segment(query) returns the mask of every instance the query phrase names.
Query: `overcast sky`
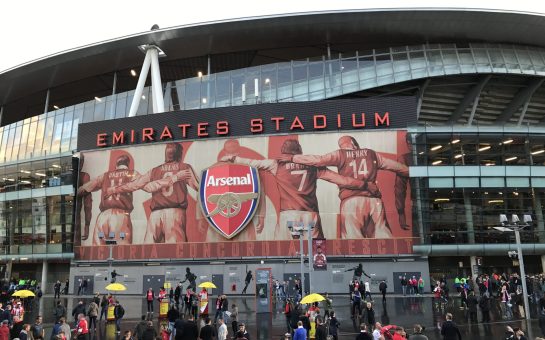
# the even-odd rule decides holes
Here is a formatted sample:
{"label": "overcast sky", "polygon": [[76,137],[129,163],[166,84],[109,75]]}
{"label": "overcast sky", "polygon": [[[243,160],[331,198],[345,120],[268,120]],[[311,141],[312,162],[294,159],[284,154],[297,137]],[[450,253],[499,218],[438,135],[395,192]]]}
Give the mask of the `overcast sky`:
{"label": "overcast sky", "polygon": [[153,1],[131,0],[94,0],[90,1],[66,0],[45,1],[41,0],[3,1],[1,5],[0,32],[1,39],[0,56],[0,72],[24,63],[66,50],[106,40],[149,30],[152,25],[156,23],[162,28],[201,22],[244,17],[286,13],[349,9],[419,7],[442,7],[498,9],[545,13],[545,1],[535,0],[502,1],[434,0],[413,0],[409,1],[391,0],[372,1],[366,0],[255,0],[251,1],[233,0],[225,1],[199,0]]}

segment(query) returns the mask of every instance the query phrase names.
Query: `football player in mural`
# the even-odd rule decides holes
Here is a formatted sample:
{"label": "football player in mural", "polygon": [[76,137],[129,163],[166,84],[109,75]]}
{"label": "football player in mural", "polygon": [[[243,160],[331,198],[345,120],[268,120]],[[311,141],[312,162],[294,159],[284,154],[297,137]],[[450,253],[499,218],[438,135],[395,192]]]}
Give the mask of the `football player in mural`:
{"label": "football player in mural", "polygon": [[[351,136],[343,136],[338,140],[339,150],[323,155],[284,154],[279,160],[288,162],[320,167],[327,166],[336,166],[340,175],[375,184],[379,170],[387,170],[408,177],[408,167],[397,162],[384,157],[370,149],[361,148],[356,140]],[[392,238],[392,233],[386,218],[385,208],[381,198],[380,192],[376,192],[339,186],[339,190],[341,222],[341,239],[376,238]]]}
{"label": "football player in mural", "polygon": [[[76,209],[76,239],[78,243],[80,240],[80,234],[81,236],[81,241],[84,241],[88,239],[91,220],[92,218],[92,193],[84,191],[82,194],[77,196]],[[90,175],[86,172],[80,171],[78,178],[78,188],[82,186],[90,181]],[[84,230],[81,234],[81,211],[83,207],[84,219]],[[80,159],[80,169],[83,169],[84,165],[84,156],[85,155],[81,154]]]}
{"label": "football player in mural", "polygon": [[93,244],[96,245],[102,244],[99,236],[101,232],[105,235],[109,235],[110,232],[115,232],[117,235],[122,232],[125,233],[125,237],[117,242],[120,244],[132,244],[132,224],[130,214],[133,209],[133,198],[132,193],[120,193],[113,195],[108,195],[108,190],[115,186],[130,182],[134,179],[135,173],[131,164],[131,160],[128,155],[123,154],[118,156],[115,162],[115,169],[107,172],[86,183],[79,187],[78,192],[78,199],[83,196],[83,199],[92,192],[100,190],[102,193],[99,207],[100,211],[99,215],[97,216],[95,228],[93,234]]}
{"label": "football player in mural", "polygon": [[183,150],[182,144],[177,143],[167,143],[165,149],[165,162],[142,175],[136,176],[134,181],[110,189],[107,194],[112,195],[123,193],[129,193],[141,189],[152,194],[150,207],[151,211],[144,239],[144,244],[157,243],[178,243],[187,241],[186,226],[186,211],[188,204],[187,193],[187,185],[198,191],[198,181],[192,168],[189,164],[181,162]]}
{"label": "football player in mural", "polygon": [[[302,223],[306,227],[310,223],[314,224],[313,238],[323,238],[323,232],[319,215],[318,202],[316,195],[317,180],[322,179],[336,184],[340,187],[358,191],[365,190],[378,191],[375,185],[371,184],[372,188],[368,188],[367,181],[341,175],[327,169],[290,162],[280,163],[276,160],[271,159],[259,160],[243,158],[238,156],[224,156],[221,160],[247,165],[268,171],[275,176],[280,194],[280,206],[279,227],[276,231],[275,238],[285,240],[293,238],[288,227]],[[291,157],[302,154],[301,144],[295,139],[284,140],[280,153]]]}
{"label": "football player in mural", "polygon": [[[408,224],[405,212],[405,202],[407,194],[407,190],[409,178],[408,176],[404,176],[398,173],[396,177],[394,189],[395,195],[395,204],[398,214],[400,227],[404,230],[410,230],[410,225]],[[408,152],[400,155],[398,158],[398,162],[407,166],[410,166],[412,163],[412,144],[410,134],[406,134],[406,141],[408,149]],[[409,190],[409,197],[411,192]]]}

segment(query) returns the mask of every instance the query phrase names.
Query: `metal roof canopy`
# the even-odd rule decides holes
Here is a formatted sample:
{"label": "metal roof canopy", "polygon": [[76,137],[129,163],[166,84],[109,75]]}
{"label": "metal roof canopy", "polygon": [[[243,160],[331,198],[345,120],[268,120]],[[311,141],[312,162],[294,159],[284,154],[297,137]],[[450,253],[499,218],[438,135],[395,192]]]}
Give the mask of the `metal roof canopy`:
{"label": "metal roof canopy", "polygon": [[[155,44],[168,53],[167,61],[172,60],[252,50],[280,50],[304,46],[323,46],[328,43],[334,48],[356,43],[372,48],[420,43],[455,42],[491,42],[537,46],[545,47],[545,16],[540,14],[476,9],[389,9],[337,11],[291,14],[229,20],[188,25],[137,34],[70,50],[27,63],[0,73],[0,105],[10,102],[49,88],[141,64],[143,57],[136,47],[145,44]],[[287,50],[283,56],[288,59],[292,57]]]}

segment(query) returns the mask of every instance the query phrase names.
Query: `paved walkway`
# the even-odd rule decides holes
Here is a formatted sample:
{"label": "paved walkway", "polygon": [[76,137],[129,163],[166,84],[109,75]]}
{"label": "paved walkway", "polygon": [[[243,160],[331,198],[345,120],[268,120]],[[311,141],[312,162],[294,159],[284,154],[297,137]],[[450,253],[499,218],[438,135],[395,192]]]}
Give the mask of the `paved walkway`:
{"label": "paved walkway", "polygon": [[[415,297],[389,296],[385,303],[376,300],[374,304],[376,320],[384,324],[393,324],[405,327],[409,334],[412,333],[412,326],[416,323],[422,324],[425,328],[425,334],[431,339],[441,339],[437,326],[443,322],[445,313],[449,312],[453,314],[455,322],[459,325],[464,339],[501,339],[504,334],[505,326],[520,327],[530,335],[529,339],[533,339],[537,336],[543,336],[538,328],[537,319],[532,321],[529,325],[519,319],[508,320],[502,319],[500,310],[494,304],[491,316],[492,322],[487,324],[472,324],[468,322],[467,312],[460,308],[460,299],[454,298],[447,302],[437,302],[430,296]],[[253,339],[280,339],[286,331],[286,322],[281,302],[273,304],[272,313],[255,314],[255,298],[248,296],[228,296],[229,305],[235,303],[239,308],[240,315],[239,319],[245,323]],[[354,339],[359,331],[358,320],[351,320],[348,296],[333,296],[333,306],[341,323],[339,339]],[[140,318],[146,311],[146,305],[144,299],[139,296],[120,296],[119,299],[127,312],[122,324],[122,331],[134,328]],[[55,301],[52,296],[47,295],[41,299],[41,311],[48,334],[52,327]],[[114,323],[101,323],[91,339],[116,339]],[[79,297],[73,296],[63,296],[61,300],[70,314],[73,307],[81,299],[87,302],[92,296]],[[37,315],[40,308],[36,308],[25,316],[25,322],[30,322]],[[159,323],[155,316],[154,322],[159,328]],[[158,303],[156,303],[155,309],[157,317]],[[72,322],[73,318],[69,315],[68,321]],[[534,310],[532,316],[537,316]],[[212,307],[211,316],[214,312]]]}

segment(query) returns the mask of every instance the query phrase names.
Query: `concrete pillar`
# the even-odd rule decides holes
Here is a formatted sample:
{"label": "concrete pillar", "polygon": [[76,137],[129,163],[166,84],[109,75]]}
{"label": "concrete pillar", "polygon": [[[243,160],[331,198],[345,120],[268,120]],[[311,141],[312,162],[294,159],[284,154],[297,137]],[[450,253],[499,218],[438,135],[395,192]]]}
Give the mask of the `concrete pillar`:
{"label": "concrete pillar", "polygon": [[[40,283],[40,287],[44,295],[45,295],[48,285],[47,279],[48,271],[48,265],[47,260],[43,259],[42,270],[42,275]],[[40,299],[39,300],[39,312],[42,316],[44,312],[44,299],[42,298]]]}
{"label": "concrete pillar", "polygon": [[47,260],[43,260],[42,271],[42,275],[40,285],[41,288],[43,293],[45,294],[48,286],[47,278],[48,272],[48,265]]}
{"label": "concrete pillar", "polygon": [[[477,269],[477,256],[470,256],[469,259],[469,264],[471,267],[471,278],[473,279],[479,274],[476,269]],[[475,283],[475,281],[472,282]]]}
{"label": "concrete pillar", "polygon": [[5,279],[9,280],[11,279],[12,271],[13,262],[12,260],[8,260],[6,264]]}
{"label": "concrete pillar", "polygon": [[465,216],[466,222],[466,226],[468,238],[468,243],[470,244],[474,244],[475,242],[474,224],[473,222],[472,209],[471,198],[469,192],[464,189],[463,193],[464,203]]}

